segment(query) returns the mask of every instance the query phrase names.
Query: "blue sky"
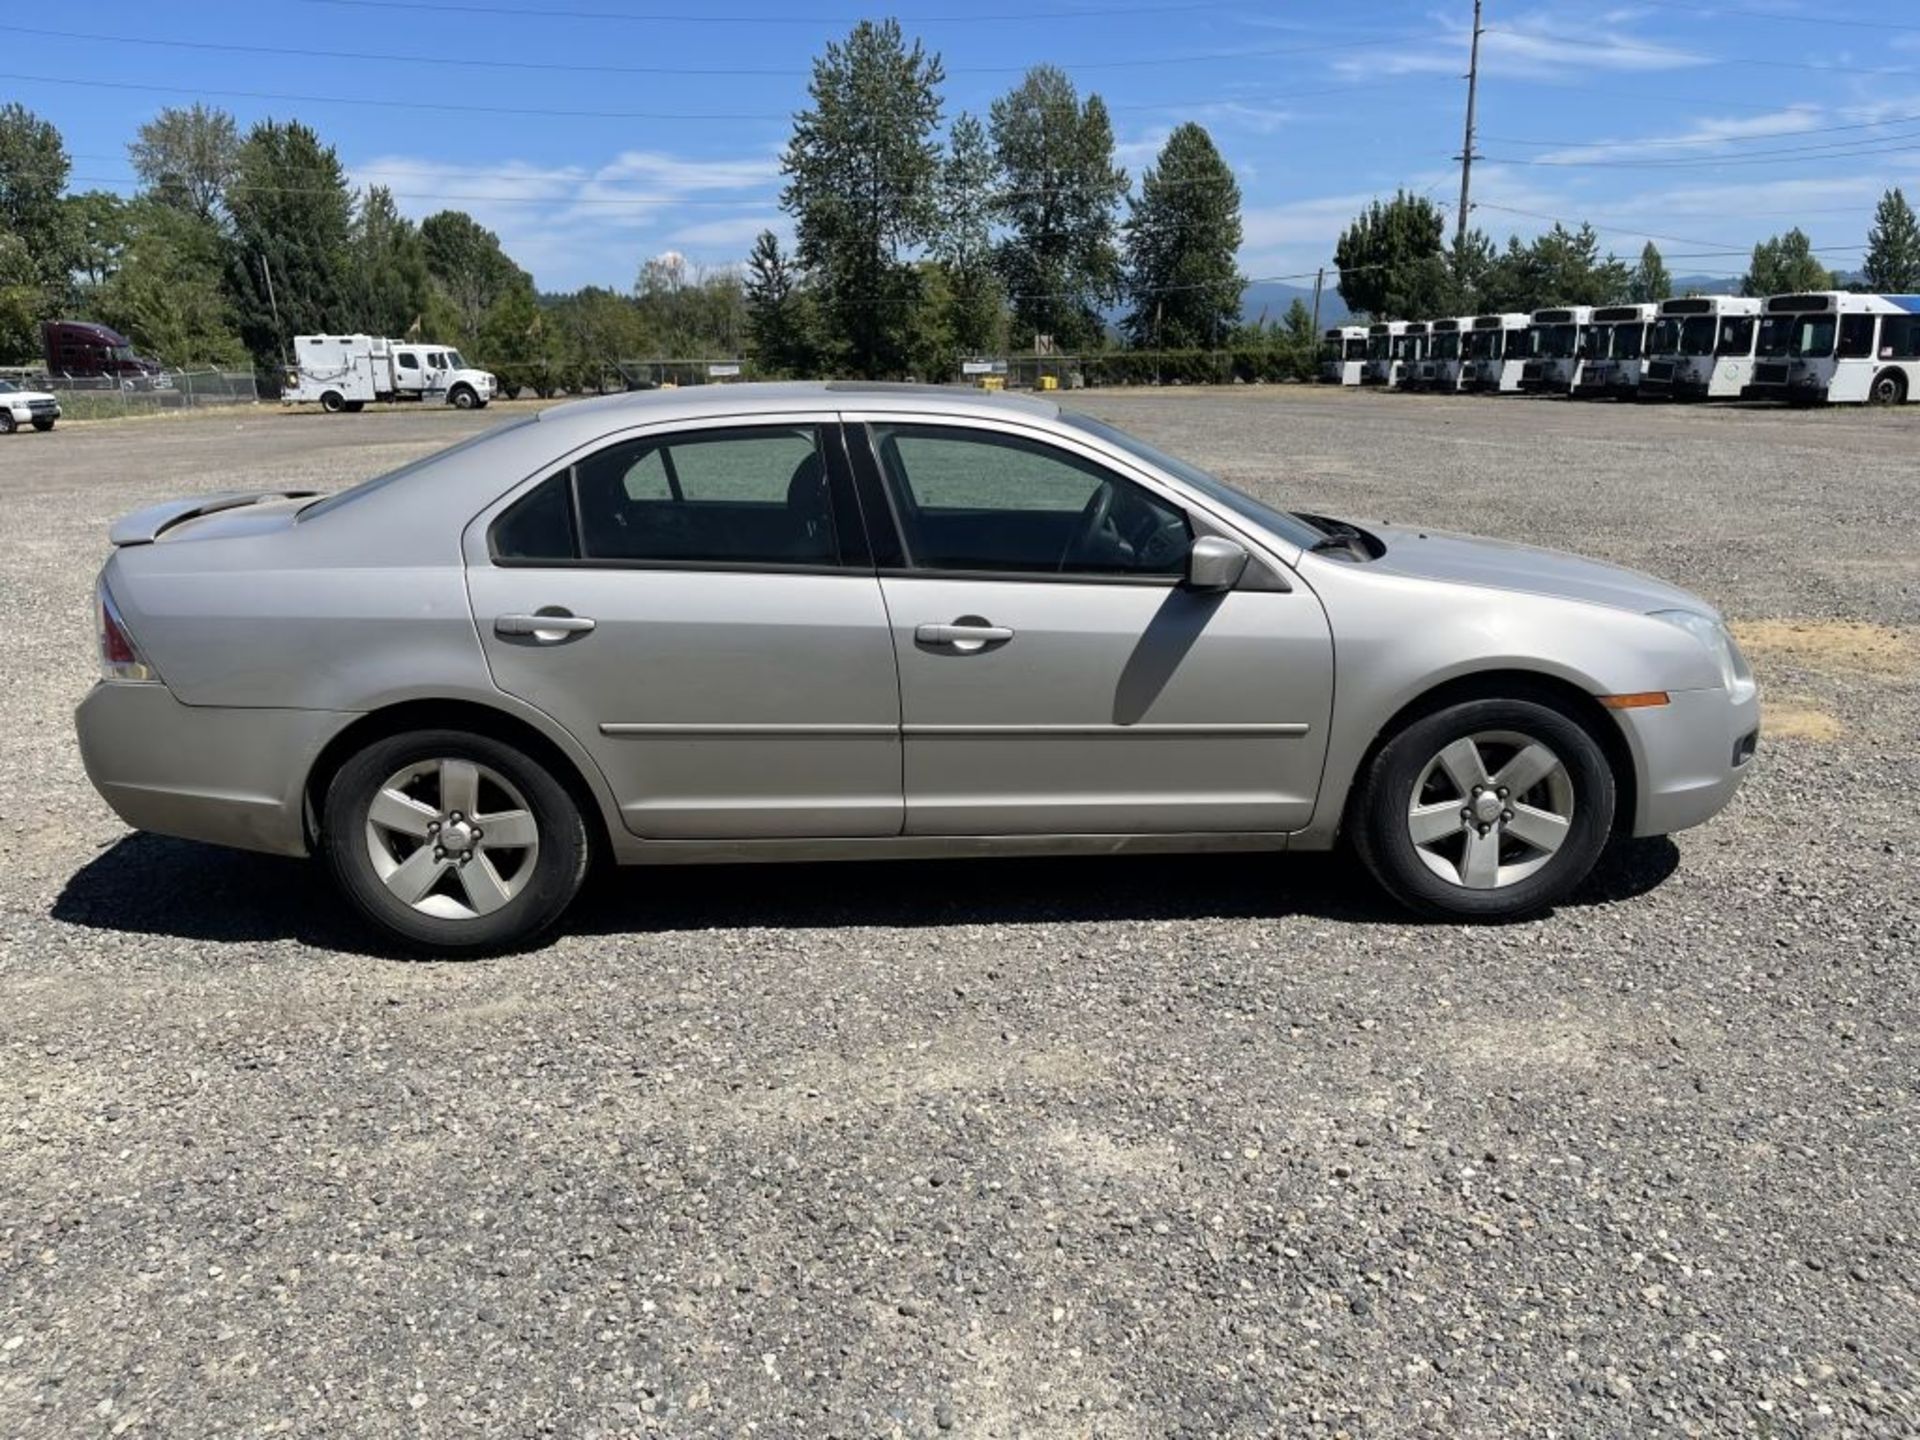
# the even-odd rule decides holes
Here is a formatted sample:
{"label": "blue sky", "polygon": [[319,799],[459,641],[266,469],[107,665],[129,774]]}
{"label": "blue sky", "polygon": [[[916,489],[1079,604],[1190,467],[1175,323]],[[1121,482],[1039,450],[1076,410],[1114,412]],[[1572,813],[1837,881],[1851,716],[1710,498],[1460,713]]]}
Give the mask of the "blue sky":
{"label": "blue sky", "polygon": [[[984,111],[1031,63],[1056,62],[1112,107],[1122,162],[1136,176],[1174,123],[1205,123],[1242,180],[1249,276],[1294,277],[1327,261],[1337,234],[1367,199],[1404,185],[1454,204],[1471,0],[1263,0],[914,0],[895,11],[863,11],[840,0],[475,0],[455,7],[418,0],[198,0],[189,7],[99,3],[15,13],[0,89],[59,125],[74,156],[74,188],[132,189],[124,143],[159,106],[206,100],[249,122],[269,115],[304,119],[336,146],[355,181],[387,183],[409,215],[462,207],[491,227],[543,288],[631,284],[645,258],[674,250],[706,266],[738,262],[762,226],[785,232],[776,163],[814,55],[862,14],[893,14],[947,64],[946,112]],[[1875,200],[1892,183],[1920,203],[1920,5],[1838,0],[1666,0],[1636,5],[1487,0],[1474,222],[1499,238],[1589,217],[1622,255],[1656,237],[1675,273],[1739,273],[1754,241],[1800,223],[1831,266],[1856,266]]]}

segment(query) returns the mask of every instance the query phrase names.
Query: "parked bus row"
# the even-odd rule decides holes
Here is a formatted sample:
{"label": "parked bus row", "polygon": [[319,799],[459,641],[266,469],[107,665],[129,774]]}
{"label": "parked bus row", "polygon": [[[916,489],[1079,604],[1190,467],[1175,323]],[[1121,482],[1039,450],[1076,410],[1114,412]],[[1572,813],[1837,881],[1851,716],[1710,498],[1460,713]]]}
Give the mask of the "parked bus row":
{"label": "parked bus row", "polygon": [[1920,403],[1920,296],[1827,292],[1758,298],[1720,295],[1680,297],[1653,304],[1554,307],[1535,311],[1333,327],[1324,332],[1319,375],[1323,383],[1416,391],[1556,394],[1587,398],[1765,399],[1797,404]]}

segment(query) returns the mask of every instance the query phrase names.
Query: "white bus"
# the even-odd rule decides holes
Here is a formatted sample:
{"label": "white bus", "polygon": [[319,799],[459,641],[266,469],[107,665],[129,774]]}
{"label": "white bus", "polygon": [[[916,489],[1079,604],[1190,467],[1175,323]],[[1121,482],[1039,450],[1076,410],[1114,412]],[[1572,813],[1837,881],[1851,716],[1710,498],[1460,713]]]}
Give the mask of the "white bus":
{"label": "white bus", "polygon": [[1425,321],[1409,321],[1406,326],[1403,342],[1404,368],[1400,389],[1415,390],[1429,388],[1433,377],[1433,365],[1430,348],[1430,323]]}
{"label": "white bus", "polygon": [[1639,303],[1595,308],[1584,336],[1584,364],[1573,394],[1584,397],[1634,398],[1641,381],[1648,335],[1659,308],[1655,303]]}
{"label": "white bus", "polygon": [[1320,352],[1319,380],[1323,383],[1354,386],[1361,382],[1361,373],[1367,354],[1367,330],[1360,326],[1331,327],[1324,332]]}
{"label": "white bus", "polygon": [[1644,398],[1738,398],[1751,380],[1759,317],[1763,302],[1757,298],[1717,295],[1676,298],[1662,302],[1648,341],[1648,356],[1638,394]]}
{"label": "white bus", "polygon": [[1895,404],[1920,401],[1920,296],[1821,292],[1768,298],[1760,325],[1750,396],[1804,402]]}
{"label": "white bus", "polygon": [[1475,316],[1467,343],[1470,371],[1464,382],[1466,388],[1499,393],[1516,393],[1527,360],[1532,352],[1531,318],[1527,313],[1507,312]]}
{"label": "white bus", "polygon": [[1458,393],[1470,377],[1469,343],[1475,318],[1468,316],[1440,319],[1431,323],[1431,348],[1434,370],[1432,388],[1444,393]]}
{"label": "white bus", "polygon": [[1404,341],[1407,321],[1375,322],[1368,327],[1367,359],[1362,374],[1362,385],[1381,385],[1391,389],[1399,384],[1403,375]]}
{"label": "white bus", "polygon": [[1524,367],[1519,388],[1529,392],[1569,394],[1577,383],[1582,369],[1581,343],[1584,330],[1591,318],[1591,306],[1572,306],[1537,310],[1532,317],[1532,329],[1536,338],[1533,354]]}

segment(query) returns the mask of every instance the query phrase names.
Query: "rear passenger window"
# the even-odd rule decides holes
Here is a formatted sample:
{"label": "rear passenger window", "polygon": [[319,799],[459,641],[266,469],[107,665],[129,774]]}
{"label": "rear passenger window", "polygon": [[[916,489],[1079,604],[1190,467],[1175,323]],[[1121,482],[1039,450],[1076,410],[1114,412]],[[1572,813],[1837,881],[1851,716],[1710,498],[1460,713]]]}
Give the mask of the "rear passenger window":
{"label": "rear passenger window", "polygon": [[[696,432],[617,443],[582,460],[525,496],[495,522],[491,539],[495,558],[511,561],[554,560],[793,565],[838,565],[842,558],[819,432],[815,427],[760,427]],[[550,490],[557,498],[564,529],[555,519]]]}

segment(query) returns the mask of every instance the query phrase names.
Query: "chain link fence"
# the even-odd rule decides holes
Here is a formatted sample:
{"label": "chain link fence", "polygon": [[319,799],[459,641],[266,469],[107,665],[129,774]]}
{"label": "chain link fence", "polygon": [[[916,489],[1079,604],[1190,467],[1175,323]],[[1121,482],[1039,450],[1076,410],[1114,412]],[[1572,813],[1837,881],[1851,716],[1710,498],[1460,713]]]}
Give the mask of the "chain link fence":
{"label": "chain link fence", "polygon": [[78,377],[38,374],[19,378],[16,383],[53,393],[59,398],[64,417],[76,419],[103,418],[255,403],[271,394],[253,371],[225,371],[210,369],[166,371],[140,379],[106,376]]}

